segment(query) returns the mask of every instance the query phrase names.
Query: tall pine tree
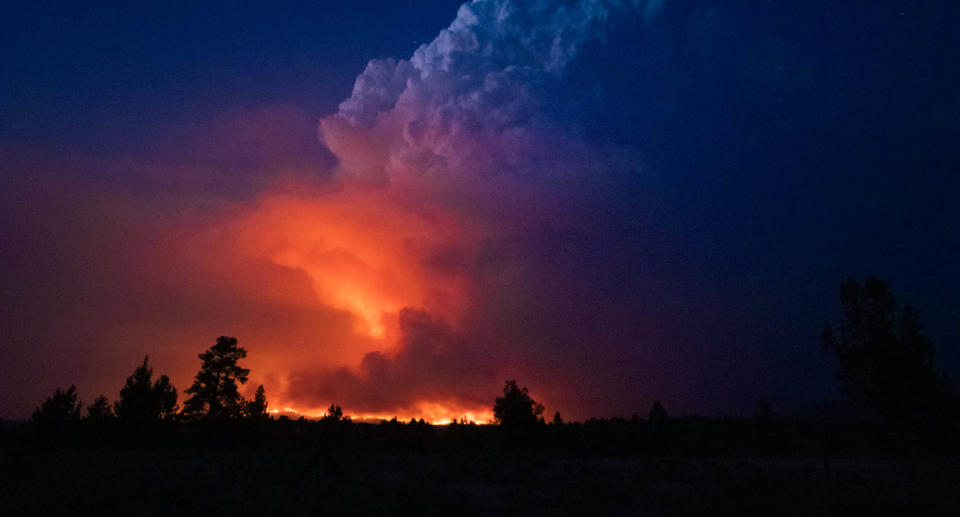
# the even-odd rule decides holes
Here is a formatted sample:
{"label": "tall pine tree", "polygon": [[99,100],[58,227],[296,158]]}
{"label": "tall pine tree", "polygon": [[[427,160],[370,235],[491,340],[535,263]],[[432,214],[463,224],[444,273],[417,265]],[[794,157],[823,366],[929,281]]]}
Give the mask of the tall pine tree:
{"label": "tall pine tree", "polygon": [[212,347],[198,356],[202,361],[201,367],[195,378],[193,385],[184,392],[192,395],[184,404],[184,414],[188,417],[213,419],[217,420],[242,418],[247,405],[238,391],[238,381],[241,385],[247,381],[249,370],[239,366],[238,361],[246,356],[246,350],[237,346],[237,338],[221,336]]}

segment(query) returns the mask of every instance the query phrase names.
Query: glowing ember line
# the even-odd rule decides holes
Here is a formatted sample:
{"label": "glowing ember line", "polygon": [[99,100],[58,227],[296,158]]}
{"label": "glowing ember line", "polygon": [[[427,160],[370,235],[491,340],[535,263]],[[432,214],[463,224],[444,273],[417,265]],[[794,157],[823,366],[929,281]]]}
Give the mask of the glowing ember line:
{"label": "glowing ember line", "polygon": [[[451,409],[437,404],[425,403],[413,411],[399,411],[395,413],[349,413],[344,415],[355,422],[377,423],[395,419],[399,422],[406,423],[412,420],[421,421],[434,425],[447,425],[454,422],[463,423],[489,424],[493,422],[492,412],[488,409],[482,408],[475,408],[471,410],[457,409]],[[327,415],[327,410],[315,408],[301,410],[287,406],[268,410],[274,417],[285,416],[295,418],[320,419]]]}

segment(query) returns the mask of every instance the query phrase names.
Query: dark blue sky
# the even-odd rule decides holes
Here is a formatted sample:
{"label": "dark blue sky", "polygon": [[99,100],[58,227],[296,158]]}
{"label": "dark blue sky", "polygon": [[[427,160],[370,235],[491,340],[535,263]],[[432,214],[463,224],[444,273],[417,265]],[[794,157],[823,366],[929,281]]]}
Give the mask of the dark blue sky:
{"label": "dark blue sky", "polygon": [[109,149],[131,144],[129,140],[148,139],[158,128],[213,116],[227,109],[273,103],[288,103],[303,107],[318,118],[333,111],[348,94],[357,75],[371,58],[408,55],[450,22],[460,1],[380,2],[362,0],[354,2],[274,2],[257,5],[240,2],[165,2],[150,6],[121,3],[19,2],[5,3],[0,14],[3,73],[0,77],[0,130],[5,138],[53,141],[57,143]]}
{"label": "dark blue sky", "polygon": [[[556,230],[550,220],[522,240],[525,260],[569,258],[556,275],[578,279],[558,282],[568,294],[615,301],[625,314],[599,317],[606,339],[642,335],[679,370],[654,374],[639,390],[678,391],[621,397],[623,407],[654,397],[693,411],[745,411],[760,397],[791,405],[836,394],[831,363],[817,342],[823,319],[838,317],[837,291],[841,280],[876,275],[887,280],[899,299],[913,303],[937,346],[942,364],[956,379],[960,371],[960,14],[952,2],[873,2],[666,1],[654,19],[638,15],[614,19],[604,39],[587,42],[563,74],[530,84],[538,95],[536,120],[547,120],[590,148],[629,147],[640,157],[596,194],[601,201],[571,200],[586,205],[581,228]],[[293,131],[275,144],[272,136],[256,136],[257,170],[273,161],[310,165],[321,177],[336,160],[313,136],[319,119],[334,114],[371,58],[407,59],[455,18],[459,1],[358,2],[271,3],[254,8],[240,3],[175,4],[147,7],[46,2],[7,2],[0,9],[0,182],[6,199],[21,200],[1,212],[5,226],[52,217],[26,195],[31,176],[54,160],[65,177],[96,178],[97,185],[131,185],[142,195],[154,188],[165,197],[192,189],[220,200],[247,197],[263,187],[254,179],[176,180],[174,188],[152,175],[127,174],[123,165],[98,169],[89,163],[122,159],[222,169],[248,167],[243,141],[222,141],[240,133],[215,133],[198,145],[190,135],[207,134],[216,121],[266,106],[285,105],[301,114],[263,131]],[[6,230],[5,304],[15,302],[43,273],[24,264],[61,264],[60,251],[24,249],[31,236]],[[30,359],[31,337],[13,343],[8,362],[69,384],[65,368]],[[651,369],[648,353],[636,353],[637,367],[615,372],[613,380]],[[19,414],[32,402],[6,397],[0,410]],[[530,289],[566,296],[551,280],[532,280]],[[625,323],[631,310],[642,314],[642,332]],[[564,306],[535,313],[558,318],[575,309]],[[70,287],[65,284],[36,299],[36,305]],[[632,354],[612,346],[610,362]],[[580,404],[600,399],[604,389],[598,388]],[[576,353],[556,359],[558,373]],[[573,251],[554,244],[573,238]],[[13,310],[6,321],[21,321],[24,315]],[[616,380],[608,389],[621,389],[630,382]],[[531,356],[550,349],[530,345]],[[82,155],[83,165],[63,166]],[[551,375],[533,368],[530,377]]]}

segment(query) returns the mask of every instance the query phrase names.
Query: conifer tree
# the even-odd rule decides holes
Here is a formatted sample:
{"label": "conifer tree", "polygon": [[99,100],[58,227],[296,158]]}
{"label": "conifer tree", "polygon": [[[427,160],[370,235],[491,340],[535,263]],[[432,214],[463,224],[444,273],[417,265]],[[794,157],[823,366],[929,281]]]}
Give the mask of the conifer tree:
{"label": "conifer tree", "polygon": [[242,384],[247,381],[249,370],[239,366],[238,361],[246,356],[246,350],[238,346],[237,338],[220,336],[214,345],[198,356],[203,362],[193,384],[186,392],[193,395],[184,404],[184,414],[190,417],[216,419],[214,420],[242,418],[247,408],[245,401],[238,391],[238,383]]}
{"label": "conifer tree", "polygon": [[152,381],[152,371],[148,363],[149,357],[145,356],[143,363],[135,369],[134,374],[127,378],[124,386],[120,391],[120,399],[115,404],[115,413],[118,418],[125,421],[148,422],[174,417],[177,410],[177,391],[166,375],[162,375],[156,382]]}
{"label": "conifer tree", "polygon": [[43,426],[53,426],[62,425],[66,423],[79,421],[82,403],[77,400],[77,395],[75,386],[70,386],[66,391],[62,390],[58,387],[53,395],[45,400],[32,414],[32,421]]}
{"label": "conifer tree", "polygon": [[254,400],[247,403],[246,417],[250,419],[257,420],[268,418],[267,407],[268,405],[265,396],[265,391],[262,384],[258,386],[255,395]]}

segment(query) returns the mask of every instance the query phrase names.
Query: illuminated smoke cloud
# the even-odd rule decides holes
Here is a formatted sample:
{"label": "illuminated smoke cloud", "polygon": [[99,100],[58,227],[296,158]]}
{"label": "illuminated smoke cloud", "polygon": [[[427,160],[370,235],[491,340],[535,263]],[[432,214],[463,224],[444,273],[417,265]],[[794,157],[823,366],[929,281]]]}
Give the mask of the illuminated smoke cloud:
{"label": "illuminated smoke cloud", "polygon": [[[448,418],[470,413],[483,418],[504,379],[516,377],[551,406],[575,418],[631,405],[621,397],[604,408],[596,404],[612,389],[639,393],[631,366],[645,357],[622,347],[636,346],[647,316],[625,313],[640,282],[626,270],[636,266],[635,244],[619,238],[635,234],[635,211],[617,212],[624,179],[644,176],[636,148],[593,137],[588,129],[602,106],[617,106],[616,93],[597,81],[597,58],[606,67],[619,56],[610,34],[630,35],[649,22],[659,3],[480,1],[462,7],[455,22],[410,59],[371,61],[338,113],[321,120],[319,132],[330,153],[315,142],[309,114],[285,105],[229,113],[154,141],[154,153],[128,160],[22,158],[6,150],[4,164],[17,169],[47,171],[0,178],[0,217],[13,222],[0,235],[5,248],[19,252],[3,256],[5,270],[17,272],[19,288],[2,290],[11,309],[0,317],[11,333],[6,374],[17,380],[25,374],[76,381],[86,400],[99,393],[115,394],[117,378],[102,372],[123,372],[146,354],[182,388],[196,372],[196,353],[221,334],[235,335],[250,352],[251,383],[265,383],[270,406],[314,412],[338,401],[348,413]],[[35,354],[36,342],[52,350],[62,342],[84,352],[81,357]],[[16,409],[25,416],[50,387],[38,385]],[[50,246],[31,244],[36,235],[49,236]],[[662,359],[662,351],[647,343],[644,350]],[[657,383],[656,377],[645,373],[640,383]]]}
{"label": "illuminated smoke cloud", "polygon": [[[351,97],[341,104],[339,112],[320,121],[319,137],[338,159],[337,175],[349,191],[390,190],[383,200],[386,215],[400,210],[427,220],[454,221],[460,238],[422,253],[416,272],[423,283],[449,284],[451,275],[463,285],[463,309],[444,318],[420,310],[429,304],[414,298],[400,314],[396,345],[388,351],[368,353],[358,367],[302,371],[292,374],[287,396],[297,404],[316,407],[336,398],[348,409],[373,413],[414,407],[426,401],[451,400],[453,406],[477,408],[497,390],[503,376],[521,374],[537,378],[541,394],[555,388],[553,396],[572,406],[591,394],[561,396],[559,392],[577,390],[586,380],[568,376],[574,364],[600,368],[596,361],[616,361],[617,350],[608,350],[596,359],[582,360],[583,332],[591,332],[598,348],[624,336],[602,336],[565,302],[554,299],[572,294],[604,304],[585,292],[590,279],[579,272],[585,261],[607,260],[595,253],[566,249],[553,257],[570,260],[564,265],[541,260],[554,241],[577,243],[590,233],[598,206],[602,209],[618,176],[638,176],[642,169],[637,151],[629,146],[601,144],[584,137],[582,119],[593,111],[593,104],[611,100],[601,84],[578,82],[599,51],[613,56],[617,48],[605,46],[611,31],[644,26],[660,8],[661,2],[578,2],[490,0],[462,5],[453,23],[432,42],[419,48],[410,60],[373,60],[358,78]],[[560,350],[544,362],[548,342]],[[565,388],[546,379],[567,375]],[[547,280],[532,271],[553,271]],[[396,234],[412,231],[399,225]],[[626,330],[621,321],[609,323]]]}
{"label": "illuminated smoke cloud", "polygon": [[367,353],[362,360],[357,371],[344,367],[324,375],[309,373],[294,375],[290,380],[289,395],[312,407],[322,407],[331,401],[341,404],[353,412],[389,416],[389,410],[413,416],[428,411],[432,403],[448,404],[452,413],[443,416],[450,418],[460,417],[455,411],[482,413],[487,412],[488,394],[476,389],[477,384],[489,382],[489,372],[482,367],[489,364],[481,350],[471,349],[445,324],[423,311],[405,309],[399,313],[400,340],[398,352],[390,357],[377,351]]}
{"label": "illuminated smoke cloud", "polygon": [[582,55],[589,44],[603,44],[609,29],[624,19],[651,18],[661,3],[590,1],[578,2],[489,0],[462,5],[454,22],[429,44],[420,47],[410,60],[372,60],[357,80],[351,97],[342,103],[338,113],[321,121],[319,136],[339,159],[345,175],[401,183],[426,175],[560,174],[591,162],[582,154],[585,150],[574,137],[577,122],[568,114],[581,112],[600,97],[599,84],[584,88],[570,84],[579,72],[572,64],[591,57]]}

